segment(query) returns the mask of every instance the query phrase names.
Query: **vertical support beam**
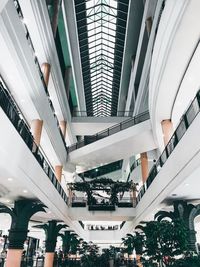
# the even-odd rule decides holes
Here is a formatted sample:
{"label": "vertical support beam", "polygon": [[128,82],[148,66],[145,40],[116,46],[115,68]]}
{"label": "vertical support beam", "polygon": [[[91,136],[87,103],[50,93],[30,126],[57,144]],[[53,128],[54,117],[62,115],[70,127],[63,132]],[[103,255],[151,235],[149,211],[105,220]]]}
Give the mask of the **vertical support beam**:
{"label": "vertical support beam", "polygon": [[59,13],[60,5],[60,0],[53,0],[53,13],[51,25],[52,25],[52,30],[54,38],[56,37],[56,35],[58,24]]}
{"label": "vertical support beam", "polygon": [[133,181],[132,179],[132,187],[131,185],[132,190],[130,190],[130,196],[132,200],[133,206],[134,208],[136,206],[136,202],[137,194],[136,196],[137,189],[136,185]]}
{"label": "vertical support beam", "polygon": [[136,258],[137,266],[139,267],[143,267],[142,263],[141,262],[141,255],[136,254]]}
{"label": "vertical support beam", "polygon": [[170,139],[173,133],[173,125],[170,119],[166,119],[168,120],[164,120],[161,122],[162,132],[163,132],[164,146],[166,146]]}
{"label": "vertical support beam", "polygon": [[44,267],[53,267],[54,256],[55,254],[55,250],[57,239],[59,232],[61,229],[66,227],[66,225],[58,224],[57,225],[57,221],[53,221],[50,221],[46,224],[34,226],[36,228],[41,228],[45,230],[46,240],[45,239],[46,247],[46,251],[45,256]]}
{"label": "vertical support beam", "polygon": [[40,144],[41,137],[42,131],[43,121],[38,119],[34,119],[36,120],[32,120],[31,125],[31,131],[33,135],[35,143],[39,146]]}
{"label": "vertical support beam", "polygon": [[149,38],[150,35],[152,26],[153,20],[152,22],[152,17],[148,17],[146,20],[146,27],[148,35]]}
{"label": "vertical support beam", "polygon": [[60,234],[61,237],[63,242],[62,243],[62,248],[64,255],[64,257],[67,257],[70,249],[70,242],[72,237],[71,232],[72,231],[68,230],[63,233],[65,234]]}
{"label": "vertical support beam", "polygon": [[65,138],[66,134],[66,131],[67,125],[66,121],[60,121],[59,124],[61,130],[64,138]]}
{"label": "vertical support beam", "polygon": [[148,177],[148,160],[147,153],[145,152],[143,153],[141,153],[141,168],[142,178],[143,184],[145,183]]}
{"label": "vertical support beam", "polygon": [[136,205],[136,201],[137,195],[136,197],[136,192],[137,191],[133,190],[132,189],[131,194],[133,206],[134,208]]}
{"label": "vertical support beam", "polygon": [[59,165],[56,165],[55,168],[55,174],[58,181],[61,182],[62,174],[62,170],[63,166]]}
{"label": "vertical support beam", "polygon": [[6,267],[19,267],[21,266],[21,262],[23,249],[8,249],[6,263]]}
{"label": "vertical support beam", "polygon": [[1,205],[0,208],[0,213],[3,212],[8,213],[11,215],[12,219],[11,227],[9,231],[9,237],[8,235],[9,243],[8,250],[6,260],[6,267],[20,267],[21,265],[21,261],[24,244],[25,241],[27,237],[28,229],[28,225],[29,221],[33,214],[34,214],[39,211],[45,211],[44,209],[44,205],[35,201],[27,200],[28,199],[24,200],[19,200],[15,202],[14,206],[15,207],[11,209],[5,206]]}
{"label": "vertical support beam", "polygon": [[65,71],[64,82],[66,92],[67,98],[69,101],[70,86],[71,71],[71,66],[67,66],[69,67],[66,67]]}
{"label": "vertical support beam", "polygon": [[44,267],[53,267],[54,257],[55,253],[53,252],[46,252],[45,254]]}
{"label": "vertical support beam", "polygon": [[48,86],[50,74],[50,71],[51,67],[49,63],[43,63],[41,67],[42,73],[43,73],[44,79],[46,86]]}

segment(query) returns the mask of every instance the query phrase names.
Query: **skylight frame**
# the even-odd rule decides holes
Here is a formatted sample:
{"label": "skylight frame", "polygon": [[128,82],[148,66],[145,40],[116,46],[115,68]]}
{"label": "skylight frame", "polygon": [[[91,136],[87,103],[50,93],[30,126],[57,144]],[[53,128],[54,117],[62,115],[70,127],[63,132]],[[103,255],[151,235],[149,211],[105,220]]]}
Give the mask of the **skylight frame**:
{"label": "skylight frame", "polygon": [[[117,108],[120,82],[121,78],[121,71],[124,49],[125,34],[129,0],[74,0],[75,4],[80,50],[84,87],[85,90],[86,104],[87,111],[91,114],[91,106],[93,110],[94,116],[106,113],[104,109],[105,107],[107,110],[106,114],[112,116],[117,112]],[[98,97],[99,103],[105,103],[104,99],[109,97],[109,105],[107,105],[107,99],[103,109],[102,104],[98,106],[99,110],[98,112],[95,97]]]}

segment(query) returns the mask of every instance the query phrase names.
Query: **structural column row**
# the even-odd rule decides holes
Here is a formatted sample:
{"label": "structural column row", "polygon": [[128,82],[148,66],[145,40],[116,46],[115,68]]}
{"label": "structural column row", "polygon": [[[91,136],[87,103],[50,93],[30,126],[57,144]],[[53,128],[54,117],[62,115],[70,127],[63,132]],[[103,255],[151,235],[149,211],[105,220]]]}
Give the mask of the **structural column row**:
{"label": "structural column row", "polygon": [[[40,145],[42,133],[43,123],[43,121],[39,119],[34,119],[36,120],[32,120],[31,125],[31,131],[33,135],[34,141],[38,147]],[[50,75],[51,67],[49,63],[43,63],[41,67],[41,69],[43,73],[44,80],[47,87],[48,87]],[[56,165],[55,168],[55,175],[59,182],[61,182],[62,174],[63,165]],[[66,135],[66,131],[67,123],[64,121],[60,121],[59,125],[64,138],[64,140]]]}

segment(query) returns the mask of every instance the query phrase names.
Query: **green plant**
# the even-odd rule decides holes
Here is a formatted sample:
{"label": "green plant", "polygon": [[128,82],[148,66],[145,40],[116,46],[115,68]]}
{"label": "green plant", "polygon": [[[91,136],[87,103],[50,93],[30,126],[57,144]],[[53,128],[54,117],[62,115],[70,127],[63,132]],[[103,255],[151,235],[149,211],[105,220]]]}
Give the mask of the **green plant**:
{"label": "green plant", "polygon": [[177,260],[173,263],[169,265],[166,266],[168,267],[199,267],[200,265],[200,257],[196,255],[195,256],[189,255]]}
{"label": "green plant", "polygon": [[144,240],[144,236],[141,234],[137,232],[136,231],[133,235],[131,234],[127,234],[125,238],[122,238],[125,248],[124,252],[128,253],[128,255],[131,255],[133,251],[134,248],[136,252],[136,254],[141,255],[143,252]]}
{"label": "green plant", "polygon": [[169,218],[173,221],[180,219],[184,221],[188,233],[187,238],[189,246],[190,251],[196,251],[196,244],[195,246],[196,240],[196,235],[194,227],[194,218],[200,214],[200,205],[195,205],[188,203],[184,200],[178,200],[173,203],[174,210],[169,212],[165,211],[160,211],[155,214],[155,218],[159,221],[163,220],[165,218]]}
{"label": "green plant", "polygon": [[110,199],[110,203],[114,205],[118,203],[118,194],[129,190],[136,191],[136,186],[135,184],[131,182],[127,182],[113,181],[114,180],[107,178],[103,177],[98,179],[94,179],[88,182],[88,181],[79,182],[73,183],[68,183],[69,188],[73,191],[78,191],[85,192],[87,195],[88,204],[95,204],[96,201],[94,195],[94,191],[103,190],[110,196],[109,201]]}
{"label": "green plant", "polygon": [[82,267],[91,267],[95,266],[98,267],[100,262],[99,261],[98,247],[95,244],[91,243],[86,243],[85,241],[84,246],[84,250],[82,251],[83,253],[81,259]]}
{"label": "green plant", "polygon": [[178,219],[172,222],[166,221],[154,221],[146,222],[145,225],[141,225],[136,228],[140,228],[145,234],[145,255],[149,257],[149,262],[153,263],[154,261],[158,263],[162,264],[166,263],[167,258],[167,264],[174,261],[174,257],[183,253],[187,251],[188,246],[187,241],[187,229],[183,221]]}
{"label": "green plant", "polygon": [[116,248],[114,246],[110,246],[110,248],[104,249],[103,248],[103,253],[105,256],[105,257],[107,260],[112,259],[115,257],[116,252]]}

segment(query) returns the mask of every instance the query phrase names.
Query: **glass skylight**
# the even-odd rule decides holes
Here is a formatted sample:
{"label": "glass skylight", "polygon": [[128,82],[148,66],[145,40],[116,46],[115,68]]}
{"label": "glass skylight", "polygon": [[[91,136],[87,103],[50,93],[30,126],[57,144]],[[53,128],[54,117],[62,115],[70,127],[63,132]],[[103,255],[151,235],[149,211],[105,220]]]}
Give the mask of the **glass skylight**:
{"label": "glass skylight", "polygon": [[111,116],[117,109],[118,96],[122,61],[125,35],[127,14],[128,10],[128,0],[74,0],[75,2],[78,32],[83,74],[87,111],[94,116]]}

